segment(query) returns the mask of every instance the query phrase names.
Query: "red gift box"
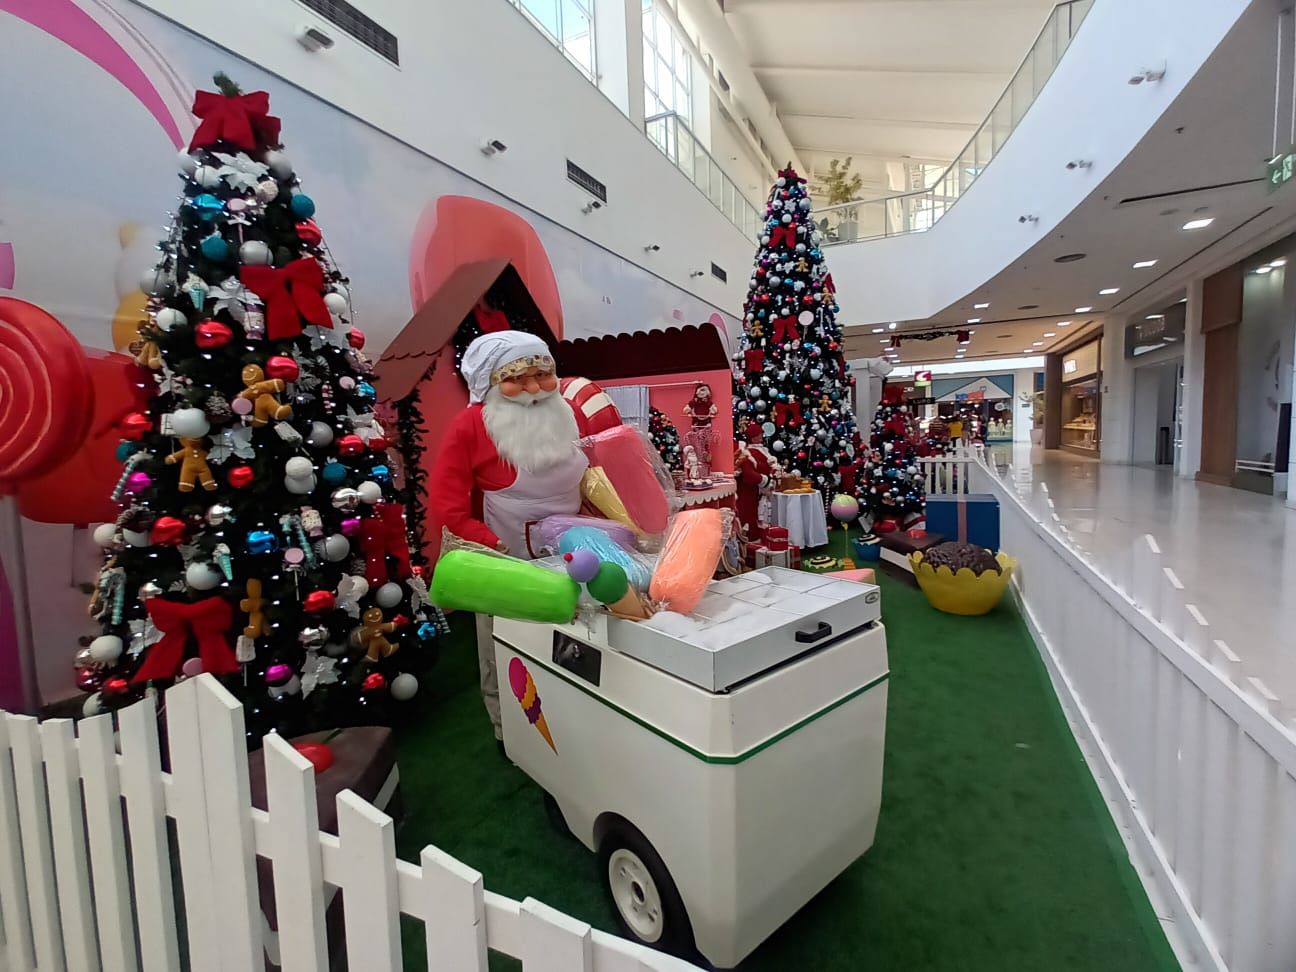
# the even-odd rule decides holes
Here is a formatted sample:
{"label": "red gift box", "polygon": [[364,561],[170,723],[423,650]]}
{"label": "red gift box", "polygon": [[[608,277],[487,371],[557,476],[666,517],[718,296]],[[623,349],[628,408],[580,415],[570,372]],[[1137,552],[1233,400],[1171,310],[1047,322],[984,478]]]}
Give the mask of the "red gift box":
{"label": "red gift box", "polygon": [[764,528],[764,544],[770,551],[780,551],[787,550],[789,545],[788,534],[787,528],[774,526]]}

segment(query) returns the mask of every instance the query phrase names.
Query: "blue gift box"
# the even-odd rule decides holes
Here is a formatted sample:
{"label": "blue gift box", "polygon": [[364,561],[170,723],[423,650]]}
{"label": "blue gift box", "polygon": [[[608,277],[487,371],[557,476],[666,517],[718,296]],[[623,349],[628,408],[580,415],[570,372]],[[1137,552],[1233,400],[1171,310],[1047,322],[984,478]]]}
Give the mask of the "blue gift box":
{"label": "blue gift box", "polygon": [[999,506],[997,499],[991,494],[953,495],[928,496],[926,500],[926,530],[930,533],[942,534],[949,539],[979,545],[998,553],[1000,538]]}

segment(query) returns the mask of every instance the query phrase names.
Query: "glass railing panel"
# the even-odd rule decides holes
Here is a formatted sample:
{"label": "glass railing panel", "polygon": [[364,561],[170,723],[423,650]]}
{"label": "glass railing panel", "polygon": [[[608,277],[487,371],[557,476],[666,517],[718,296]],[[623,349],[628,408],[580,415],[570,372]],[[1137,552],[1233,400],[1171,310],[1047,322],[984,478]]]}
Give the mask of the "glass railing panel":
{"label": "glass railing panel", "polygon": [[665,112],[645,118],[644,130],[647,137],[737,228],[750,238],[754,238],[761,224],[760,213],[742,194],[675,112]]}

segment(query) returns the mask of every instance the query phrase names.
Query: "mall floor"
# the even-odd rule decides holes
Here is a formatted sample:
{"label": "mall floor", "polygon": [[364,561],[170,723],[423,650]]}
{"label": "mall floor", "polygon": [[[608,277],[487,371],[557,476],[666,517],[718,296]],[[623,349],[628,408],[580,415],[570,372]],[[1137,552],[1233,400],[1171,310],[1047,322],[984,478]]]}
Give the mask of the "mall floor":
{"label": "mall floor", "polygon": [[[1143,534],[1152,533],[1162,551],[1165,565],[1171,567],[1185,586],[1189,603],[1195,604],[1213,629],[1213,637],[1224,641],[1241,660],[1245,675],[1261,679],[1284,704],[1288,719],[1296,718],[1296,548],[1296,512],[1276,497],[1174,477],[1171,469],[1101,463],[1058,451],[1018,446],[1011,459],[1019,489],[1028,490],[1033,482],[1045,482],[1057,513],[1090,563],[1109,577],[1124,577],[1133,543]],[[1009,460],[1005,450],[994,454],[1001,465]]]}
{"label": "mall floor", "polygon": [[[1015,609],[1007,603],[985,618],[963,618],[936,613],[908,582],[881,577],[891,668],[883,802],[875,845],[742,964],[741,970],[964,970],[970,972],[1159,970],[1179,967],[1066,725],[1041,663]],[[486,888],[518,899],[531,896],[609,932],[617,930],[591,852],[549,827],[537,787],[497,752],[479,697],[471,629],[456,618],[454,636],[447,640],[422,723],[401,732],[399,757],[405,815],[398,836],[398,852],[413,861],[424,844],[435,844],[483,873]],[[424,935],[417,920],[404,920],[406,969],[425,969]],[[516,969],[519,964],[493,953],[491,969]]]}

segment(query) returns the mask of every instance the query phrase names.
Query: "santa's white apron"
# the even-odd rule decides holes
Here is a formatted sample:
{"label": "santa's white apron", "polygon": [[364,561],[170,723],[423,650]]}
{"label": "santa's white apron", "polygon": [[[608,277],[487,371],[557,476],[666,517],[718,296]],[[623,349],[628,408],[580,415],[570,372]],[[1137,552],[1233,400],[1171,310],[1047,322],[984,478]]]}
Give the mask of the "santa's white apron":
{"label": "santa's white apron", "polygon": [[575,515],[581,508],[580,482],[589,462],[580,450],[574,450],[570,457],[556,464],[534,472],[519,471],[513,484],[508,487],[483,493],[484,521],[506,546],[510,555],[527,559],[531,557],[526,540],[527,525],[556,514]]}

